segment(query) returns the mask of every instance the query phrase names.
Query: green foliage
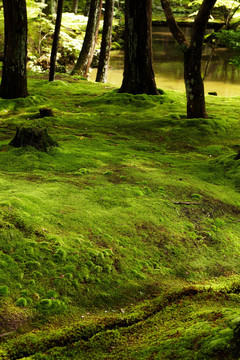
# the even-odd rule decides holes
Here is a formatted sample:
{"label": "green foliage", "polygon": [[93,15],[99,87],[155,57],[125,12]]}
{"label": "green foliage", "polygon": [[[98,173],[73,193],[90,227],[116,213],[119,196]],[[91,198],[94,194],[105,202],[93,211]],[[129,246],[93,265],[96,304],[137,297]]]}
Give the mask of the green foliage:
{"label": "green foliage", "polygon": [[238,29],[236,30],[223,30],[220,32],[217,35],[222,44],[232,50],[234,55],[230,60],[230,62],[234,65],[239,67],[240,65],[240,39],[239,41],[240,34],[240,30]]}

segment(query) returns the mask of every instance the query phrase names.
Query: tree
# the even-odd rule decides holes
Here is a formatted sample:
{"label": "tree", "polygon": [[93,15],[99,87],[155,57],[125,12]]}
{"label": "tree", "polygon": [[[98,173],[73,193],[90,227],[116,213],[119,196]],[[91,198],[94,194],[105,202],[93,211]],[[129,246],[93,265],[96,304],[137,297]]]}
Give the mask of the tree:
{"label": "tree", "polygon": [[89,13],[91,0],[86,0],[86,1],[84,9],[84,16],[88,16]]}
{"label": "tree", "polygon": [[26,73],[27,55],[27,21],[26,0],[3,0],[4,14],[4,32],[5,36],[4,45],[4,54],[2,74],[2,80],[0,90],[0,94],[2,98],[12,98],[25,97],[28,95],[27,88],[27,77]]}
{"label": "tree", "polygon": [[188,118],[206,118],[207,116],[205,104],[204,87],[203,80],[201,74],[201,67],[202,49],[205,31],[211,11],[213,8],[217,0],[203,0],[192,27],[191,38],[189,43],[184,34],[178,26],[173,14],[169,0],[161,0],[162,7],[165,14],[168,25],[174,37],[181,46],[183,50],[184,58],[184,77],[187,100],[187,114]]}
{"label": "tree", "polygon": [[156,86],[153,68],[152,53],[152,30],[151,26],[152,20],[152,0],[125,0],[125,46],[124,69],[123,81],[119,92],[125,92],[135,94],[144,93],[154,95],[159,94]]}
{"label": "tree", "polygon": [[78,8],[78,0],[73,0],[72,7],[72,12],[75,14],[77,14]]}
{"label": "tree", "polygon": [[53,39],[52,49],[51,51],[50,66],[49,81],[53,81],[54,79],[56,63],[57,47],[58,47],[59,37],[61,25],[62,14],[63,4],[64,0],[58,0],[57,14],[55,28]]}
{"label": "tree", "polygon": [[45,15],[50,16],[48,15],[52,15],[56,13],[56,1],[54,0],[43,0],[41,1],[47,5],[43,7],[43,13],[45,13]]}
{"label": "tree", "polygon": [[114,7],[114,0],[106,0],[105,5],[104,21],[102,37],[101,48],[100,52],[98,69],[96,79],[97,82],[101,82],[105,83],[107,80],[107,75],[110,56],[111,45],[112,39],[112,26]]}
{"label": "tree", "polygon": [[82,75],[87,78],[89,70],[92,61],[93,55],[95,48],[97,38],[100,19],[102,6],[102,0],[91,0],[88,21],[86,31],[82,48],[78,59],[71,74],[77,73]]}

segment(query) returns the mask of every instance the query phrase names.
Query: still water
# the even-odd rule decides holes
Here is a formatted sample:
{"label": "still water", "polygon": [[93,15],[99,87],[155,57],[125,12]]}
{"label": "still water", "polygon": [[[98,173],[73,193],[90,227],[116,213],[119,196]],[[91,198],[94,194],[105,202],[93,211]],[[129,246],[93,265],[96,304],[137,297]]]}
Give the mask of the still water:
{"label": "still water", "polygon": [[[154,68],[157,85],[159,89],[185,91],[183,76],[183,71],[182,52],[179,50],[178,45],[174,40],[167,27],[153,27],[153,42],[154,64]],[[240,95],[240,69],[233,66],[228,63],[229,59],[231,56],[228,49],[223,48],[215,49],[215,52],[210,64],[207,76],[204,83],[206,93],[216,91],[219,96],[231,96]],[[110,67],[108,75],[108,83],[114,84],[119,87],[122,83],[123,69],[123,62],[124,54],[122,50],[111,51]],[[202,69],[204,73],[206,64],[211,54],[211,48],[207,46],[204,46],[202,61]],[[93,69],[90,76],[90,80],[95,80],[96,74],[96,69]],[[189,32],[188,28],[185,32]]]}

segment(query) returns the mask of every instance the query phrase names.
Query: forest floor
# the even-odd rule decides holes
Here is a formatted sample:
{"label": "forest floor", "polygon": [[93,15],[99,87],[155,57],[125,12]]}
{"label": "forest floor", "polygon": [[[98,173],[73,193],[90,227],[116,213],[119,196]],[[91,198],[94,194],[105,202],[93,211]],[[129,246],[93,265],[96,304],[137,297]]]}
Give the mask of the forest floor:
{"label": "forest floor", "polygon": [[[98,84],[63,75],[50,84],[43,75],[28,73],[29,95],[26,99],[0,100],[0,352],[0,359],[169,359],[239,359],[240,296],[240,160],[234,160],[240,148],[240,123],[239,118],[240,96],[230,98],[206,96],[208,119],[187,119],[185,94],[167,90],[158,96],[120,94],[109,84]],[[47,128],[50,135],[60,145],[43,152],[31,147],[15,148],[9,145],[18,127]],[[52,108],[55,116],[39,118],[39,108]]]}

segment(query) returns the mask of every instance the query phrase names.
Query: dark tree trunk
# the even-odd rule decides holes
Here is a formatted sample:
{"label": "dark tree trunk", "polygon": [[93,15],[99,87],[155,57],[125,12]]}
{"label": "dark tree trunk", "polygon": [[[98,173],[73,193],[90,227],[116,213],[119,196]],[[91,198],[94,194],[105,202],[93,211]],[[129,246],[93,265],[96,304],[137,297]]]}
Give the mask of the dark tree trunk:
{"label": "dark tree trunk", "polygon": [[184,78],[186,91],[187,103],[187,114],[188,118],[206,118],[207,116],[205,105],[204,87],[203,80],[201,74],[201,58],[202,48],[198,47],[190,46],[184,51]]}
{"label": "dark tree trunk", "polygon": [[125,92],[134,94],[147,93],[145,94],[157,95],[158,93],[156,86],[152,62],[152,29],[151,25],[152,19],[152,0],[125,0],[125,47],[124,70],[123,81],[119,92]]}
{"label": "dark tree trunk", "polygon": [[55,28],[55,32],[54,32],[52,48],[51,53],[50,66],[49,81],[53,81],[54,79],[56,64],[57,46],[58,48],[59,37],[61,25],[62,14],[63,4],[64,0],[58,0],[57,14]]}
{"label": "dark tree trunk", "polygon": [[93,55],[95,48],[97,38],[100,19],[102,6],[102,0],[91,0],[89,15],[85,36],[82,48],[78,59],[71,74],[79,73],[85,77],[89,76],[88,75],[89,69],[92,62]]}
{"label": "dark tree trunk", "polygon": [[202,4],[196,17],[193,25],[190,44],[187,50],[184,55],[184,77],[186,89],[187,101],[187,112],[188,118],[200,117],[201,118],[206,118],[207,114],[205,106],[204,86],[201,73],[201,69],[202,49],[205,31],[211,11],[213,8],[217,0],[203,0]]}
{"label": "dark tree trunk", "polygon": [[78,8],[78,0],[73,0],[72,7],[72,12],[75,14],[77,14]]}
{"label": "dark tree trunk", "polygon": [[86,0],[86,2],[84,12],[84,16],[88,16],[89,14],[91,0]]}
{"label": "dark tree trunk", "polygon": [[186,40],[185,36],[177,24],[173,14],[169,0],[161,0],[162,7],[164,11],[168,25],[174,37],[182,47],[184,52],[184,78],[186,90],[187,102],[187,114],[188,118],[193,118],[197,117],[206,118],[207,116],[205,105],[204,86],[201,71],[201,67],[202,49],[205,31],[210,14],[217,0],[203,0],[202,4],[193,24],[190,43]]}
{"label": "dark tree trunk", "polygon": [[107,75],[110,56],[111,45],[112,39],[112,24],[114,8],[114,0],[106,0],[105,5],[104,23],[102,37],[101,48],[100,52],[98,69],[96,79],[97,82],[101,82],[105,83],[107,80]]}
{"label": "dark tree trunk", "polygon": [[4,12],[4,28],[5,32],[4,51],[1,88],[0,89],[0,94],[2,98],[15,98],[28,96],[27,87],[27,77],[26,73],[27,55],[27,23],[26,0],[3,0]]}

